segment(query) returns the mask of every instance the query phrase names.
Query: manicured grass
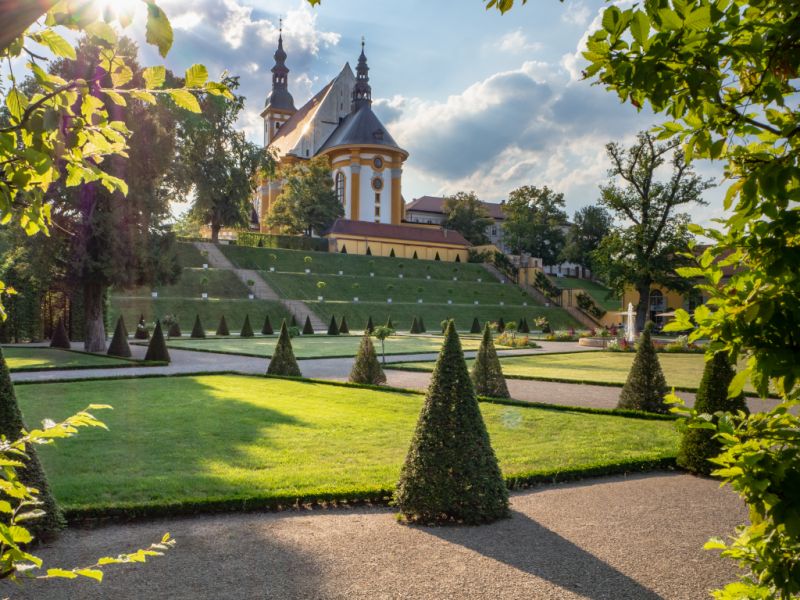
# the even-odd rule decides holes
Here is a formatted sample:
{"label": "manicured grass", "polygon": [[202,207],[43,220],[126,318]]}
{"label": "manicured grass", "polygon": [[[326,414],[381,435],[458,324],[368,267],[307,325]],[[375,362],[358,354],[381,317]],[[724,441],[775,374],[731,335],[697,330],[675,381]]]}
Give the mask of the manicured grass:
{"label": "manicured grass", "polygon": [[[229,353],[265,357],[271,356],[277,341],[277,335],[252,338],[216,338],[199,340],[185,338],[168,340],[168,346],[182,349]],[[347,357],[355,356],[361,339],[361,335],[331,336],[320,334],[292,338],[292,345],[295,356],[299,358]],[[438,353],[441,348],[442,336],[419,336],[394,336],[387,339],[385,343],[387,354]],[[477,350],[481,341],[476,337],[462,339],[462,347],[466,350]],[[380,341],[375,340],[376,350],[380,356],[381,350]]]}
{"label": "manicured grass", "polygon": [[610,290],[601,284],[591,281],[579,278],[550,276],[551,280],[559,287],[563,289],[582,289],[586,290],[599,306],[609,311],[617,311],[621,310],[621,301],[619,298],[609,294]]}
{"label": "manicured grass", "polygon": [[249,290],[233,271],[220,269],[184,268],[178,281],[174,284],[115,291],[115,295],[127,297],[151,297],[151,292],[157,291],[159,298],[180,298],[201,299],[201,295],[204,291],[211,298],[247,299]]}
{"label": "manicured grass", "polygon": [[84,353],[45,347],[3,347],[3,353],[11,371],[85,368],[123,366],[131,366],[137,364],[132,362],[102,355]]}
{"label": "manicured grass", "polygon": [[[501,362],[504,374],[508,377],[539,379],[550,379],[588,383],[624,385],[634,357],[634,353],[618,353],[597,351],[556,354],[546,354],[512,357],[502,357]],[[705,363],[704,354],[681,354],[659,353],[658,356],[668,384],[677,388],[695,390],[700,382]],[[432,370],[433,362],[398,363],[392,366],[398,368],[409,367],[415,369]]]}
{"label": "manicured grass", "polygon": [[179,242],[175,244],[176,251],[180,264],[184,267],[194,267],[201,268],[204,263],[208,263],[208,259],[202,256],[199,250],[191,243]]}
{"label": "manicured grass", "polygon": [[[199,506],[240,499],[242,507],[268,498],[323,497],[334,493],[353,498],[394,487],[423,401],[421,395],[297,381],[230,375],[19,385],[17,392],[26,421],[31,425],[46,417],[60,419],[93,402],[114,404],[114,411],[97,411],[111,431],[83,430],[78,438],[39,449],[57,499],[68,509],[98,510],[111,507]],[[577,468],[600,468],[627,460],[658,460],[675,456],[678,438],[673,423],[485,403],[481,407],[504,475],[508,478],[560,472]]]}

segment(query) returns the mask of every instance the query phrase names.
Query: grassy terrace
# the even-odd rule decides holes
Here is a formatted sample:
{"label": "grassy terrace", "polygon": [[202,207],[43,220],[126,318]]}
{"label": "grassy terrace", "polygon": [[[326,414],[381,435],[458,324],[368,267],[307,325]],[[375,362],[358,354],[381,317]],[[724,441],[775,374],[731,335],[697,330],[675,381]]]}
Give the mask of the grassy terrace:
{"label": "grassy terrace", "polygon": [[106,356],[45,347],[3,347],[2,351],[11,372],[20,371],[106,367],[131,366],[137,364],[134,362]]}
{"label": "grassy terrace", "polygon": [[151,291],[157,291],[159,297],[190,298],[200,299],[203,292],[207,293],[210,298],[247,299],[249,290],[233,271],[220,269],[184,268],[179,279],[175,284],[133,289],[114,293],[128,297],[151,297]]}
{"label": "grassy terrace", "polygon": [[[26,422],[35,423],[46,417],[61,418],[94,402],[114,404],[114,410],[101,412],[111,431],[93,430],[82,432],[79,439],[63,441],[39,450],[56,497],[67,509],[97,511],[114,508],[189,510],[216,502],[218,506],[239,506],[277,499],[338,497],[355,498],[391,489],[396,482],[423,399],[422,395],[363,389],[307,382],[224,375],[20,385],[17,391]],[[504,476],[533,476],[615,464],[625,460],[656,460],[675,456],[678,438],[673,423],[483,403],[482,409]]]}
{"label": "grassy terrace", "polygon": [[608,297],[609,289],[599,283],[579,278],[550,276],[551,280],[559,287],[563,289],[582,289],[586,290],[599,306],[609,311],[617,311],[621,309],[621,300],[613,296]]}

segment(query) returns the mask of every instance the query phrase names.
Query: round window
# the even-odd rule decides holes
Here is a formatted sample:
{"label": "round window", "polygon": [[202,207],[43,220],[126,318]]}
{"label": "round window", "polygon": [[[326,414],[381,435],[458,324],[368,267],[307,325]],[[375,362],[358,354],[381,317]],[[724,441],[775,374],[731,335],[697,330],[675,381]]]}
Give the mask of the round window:
{"label": "round window", "polygon": [[375,157],[373,161],[373,166],[377,169],[382,169],[383,167],[383,159],[380,157]]}
{"label": "round window", "polygon": [[374,177],[372,180],[372,186],[374,190],[379,191],[383,188],[383,180],[379,177]]}

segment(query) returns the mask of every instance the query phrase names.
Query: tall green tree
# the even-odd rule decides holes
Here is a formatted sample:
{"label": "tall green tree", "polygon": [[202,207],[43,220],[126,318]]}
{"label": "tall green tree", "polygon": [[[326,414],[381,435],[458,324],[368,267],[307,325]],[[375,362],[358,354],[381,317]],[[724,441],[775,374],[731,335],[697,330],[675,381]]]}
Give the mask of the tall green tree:
{"label": "tall green tree", "polygon": [[523,186],[512,191],[504,207],[506,218],[503,227],[504,239],[515,253],[525,252],[542,259],[545,265],[557,264],[565,239],[563,230],[567,223],[567,215],[564,210],[565,204],[563,194],[557,193],[545,186],[541,188],[534,186]]}
{"label": "tall green tree", "polygon": [[[221,228],[244,226],[249,223],[253,197],[260,180],[273,172],[274,164],[272,156],[259,146],[247,141],[245,134],[235,126],[244,107],[245,97],[235,94],[232,99],[207,94],[200,102],[201,112],[197,114],[186,112],[178,125],[178,155],[173,166],[176,174],[178,193],[192,198],[189,214],[192,221],[210,226],[212,242],[217,242]],[[228,77],[224,82],[229,89],[236,90],[239,85],[238,77]]]}
{"label": "tall green tree", "polygon": [[[688,230],[689,214],[680,211],[682,207],[686,209],[705,204],[701,194],[713,185],[710,180],[704,180],[695,173],[676,141],[660,143],[649,132],[640,132],[636,141],[628,150],[615,143],[610,143],[605,147],[612,166],[609,172],[610,181],[601,188],[601,204],[613,212],[617,225],[602,241],[598,249],[593,254],[596,266],[611,289],[621,295],[626,287],[633,287],[639,295],[636,311],[636,326],[639,331],[650,317],[650,293],[653,285],[658,284],[677,291],[689,291],[693,282],[675,272],[677,268],[688,265],[689,260],[685,255],[694,237]],[[672,168],[668,181],[657,181],[656,171],[665,166]]]}
{"label": "tall green tree", "polygon": [[458,192],[450,196],[446,197],[444,201],[443,210],[446,216],[445,226],[458,232],[473,245],[487,244],[489,240],[486,234],[486,229],[492,226],[493,221],[486,208],[474,192]]}
{"label": "tall green tree", "polygon": [[334,189],[330,161],[326,156],[320,156],[285,166],[280,169],[277,176],[282,182],[282,189],[271,209],[267,221],[270,226],[280,228],[288,233],[308,236],[321,233],[330,227],[336,219],[344,216],[344,208],[337,199]]}
{"label": "tall green tree", "polygon": [[572,224],[567,232],[565,244],[562,250],[561,259],[580,265],[595,272],[593,251],[597,249],[603,239],[609,234],[612,224],[612,218],[609,212],[601,206],[589,205],[575,212]]}

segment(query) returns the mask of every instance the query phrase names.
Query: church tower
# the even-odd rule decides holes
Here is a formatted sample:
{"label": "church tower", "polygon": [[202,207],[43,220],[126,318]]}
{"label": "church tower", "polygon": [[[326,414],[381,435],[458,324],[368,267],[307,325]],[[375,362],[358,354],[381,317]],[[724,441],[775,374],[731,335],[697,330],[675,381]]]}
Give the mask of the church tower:
{"label": "church tower", "polygon": [[268,146],[274,138],[280,128],[296,111],[293,99],[288,90],[288,75],[289,71],[285,63],[287,55],[283,48],[282,35],[282,22],[279,31],[278,47],[274,55],[275,64],[272,68],[272,90],[265,103],[265,107],[261,114],[264,124],[264,147]]}
{"label": "church tower", "polygon": [[356,71],[356,82],[353,89],[352,95],[351,112],[354,113],[364,106],[371,106],[371,88],[369,84],[369,69],[364,51],[365,43],[362,37],[361,48],[361,53],[358,60]]}

